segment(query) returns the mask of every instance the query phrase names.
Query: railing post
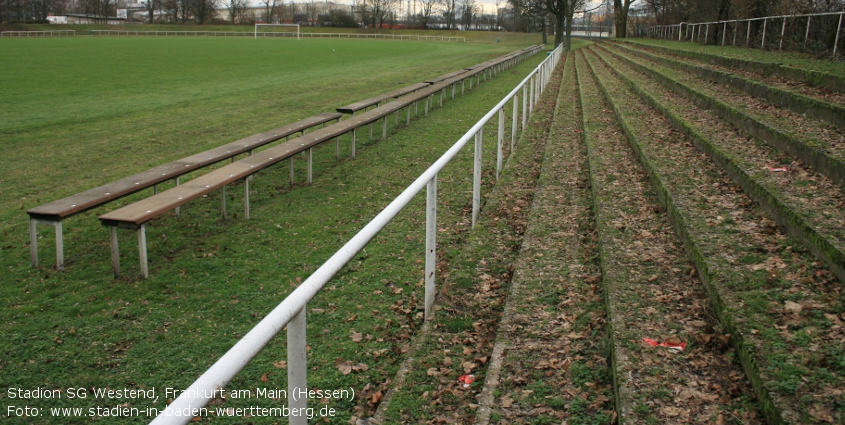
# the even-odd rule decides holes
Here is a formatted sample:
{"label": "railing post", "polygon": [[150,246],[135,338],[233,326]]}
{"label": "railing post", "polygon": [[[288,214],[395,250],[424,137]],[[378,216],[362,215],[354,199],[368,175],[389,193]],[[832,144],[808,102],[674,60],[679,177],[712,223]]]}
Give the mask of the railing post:
{"label": "railing post", "polygon": [[749,46],[750,44],[750,40],[751,24],[751,20],[748,21],[747,31],[746,42],[746,46]]}
{"label": "railing post", "polygon": [[527,92],[528,88],[523,84],[522,97],[522,130],[524,133],[526,127],[527,119],[527,107],[528,97]]}
{"label": "railing post", "polygon": [[838,46],[838,42],[842,25],[843,18],[843,14],[840,14],[840,17],[837,30],[834,47],[833,51],[833,55],[835,55],[837,51]]}
{"label": "railing post", "polygon": [[303,306],[287,325],[287,351],[288,373],[288,405],[291,412],[289,419],[289,425],[307,425],[308,417],[304,414],[294,416],[293,412],[302,413],[306,412],[307,400],[300,392],[307,388],[307,363],[306,340],[306,306]]}
{"label": "railing post", "polygon": [[472,227],[474,227],[477,221],[478,215],[480,208],[481,187],[482,165],[482,139],[483,129],[480,129],[475,135],[474,165],[473,180],[473,197],[472,202],[473,206],[472,215]]}
{"label": "railing post", "polygon": [[497,146],[497,161],[496,178],[497,182],[498,182],[503,166],[503,151],[504,131],[504,127],[505,117],[504,108],[499,110]]}
{"label": "railing post", "polygon": [[808,18],[807,25],[805,35],[805,40],[804,44],[806,47],[806,45],[808,41],[810,29],[811,18],[809,15]]}
{"label": "railing post", "polygon": [[436,271],[436,249],[437,219],[437,175],[427,184],[426,211],[426,242],[425,265],[425,320],[431,318],[433,313],[432,308],[435,297],[436,289],[435,283]]}
{"label": "railing post", "polygon": [[512,124],[511,139],[511,152],[513,152],[517,135],[518,119],[518,109],[519,95],[518,93],[514,95],[513,100]]}
{"label": "railing post", "polygon": [[783,50],[782,49],[783,42],[785,33],[785,30],[787,19],[788,18],[784,17],[780,39],[779,46],[779,51]]}
{"label": "railing post", "polygon": [[763,30],[762,38],[761,49],[765,49],[765,45],[767,26],[767,19],[764,19],[764,23]]}

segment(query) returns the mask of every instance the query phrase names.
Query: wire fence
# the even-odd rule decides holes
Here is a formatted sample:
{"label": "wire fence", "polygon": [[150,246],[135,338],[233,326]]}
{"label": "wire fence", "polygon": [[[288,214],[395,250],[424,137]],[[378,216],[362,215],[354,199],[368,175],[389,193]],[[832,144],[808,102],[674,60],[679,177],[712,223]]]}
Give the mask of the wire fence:
{"label": "wire fence", "polygon": [[655,38],[670,39],[711,44],[754,47],[773,50],[802,50],[820,53],[830,52],[835,56],[839,51],[838,47],[845,11],[797,15],[787,15],[697,23],[682,23],[671,25],[657,25],[649,28],[648,36]]}

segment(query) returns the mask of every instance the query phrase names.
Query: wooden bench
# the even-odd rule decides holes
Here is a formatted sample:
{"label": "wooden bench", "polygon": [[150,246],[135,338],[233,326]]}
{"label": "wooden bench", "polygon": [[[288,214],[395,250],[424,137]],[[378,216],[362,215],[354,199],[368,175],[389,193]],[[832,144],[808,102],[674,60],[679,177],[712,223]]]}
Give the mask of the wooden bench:
{"label": "wooden bench", "polygon": [[[149,276],[146,235],[146,223],[188,202],[240,180],[244,180],[244,218],[249,219],[249,177],[262,170],[287,159],[291,159],[291,179],[292,177],[293,157],[300,152],[307,152],[307,183],[312,183],[312,170],[313,148],[320,144],[351,132],[352,136],[352,156],[355,156],[356,129],[368,125],[406,108],[410,119],[411,108],[417,109],[416,104],[424,99],[426,116],[435,95],[440,91],[441,101],[451,80],[434,85],[430,85],[371,110],[290,140],[208,173],[189,182],[162,192],[99,217],[101,223],[109,228],[112,263],[115,277],[120,277],[119,245],[117,235],[117,228],[136,230],[138,234],[140,270],[144,278]],[[382,136],[386,139],[386,120]]]}
{"label": "wooden bench", "polygon": [[236,156],[298,133],[303,133],[308,129],[340,119],[342,115],[338,113],[324,113],[276,128],[267,132],[258,134],[139,173],[104,185],[93,189],[33,208],[27,211],[30,218],[30,237],[31,259],[34,267],[38,266],[37,224],[44,224],[54,226],[56,234],[56,253],[57,269],[63,269],[63,220],[152,186],[157,193],[157,184],[174,179],[178,187],[180,176],[204,167],[231,158],[233,161]]}
{"label": "wooden bench", "polygon": [[[423,83],[425,85],[382,105],[378,102],[376,108],[285,142],[206,174],[186,183],[119,209],[100,216],[101,223],[109,228],[112,263],[115,277],[120,277],[120,266],[117,228],[137,230],[138,235],[140,268],[143,278],[149,277],[146,235],[146,223],[192,200],[219,189],[225,190],[226,185],[240,180],[244,180],[244,217],[249,220],[249,178],[255,173],[290,158],[291,182],[293,182],[293,155],[307,152],[307,183],[312,183],[313,148],[322,143],[352,132],[352,157],[355,157],[356,130],[363,126],[372,124],[383,118],[383,139],[387,136],[386,116],[397,113],[405,107],[409,123],[412,108],[418,112],[418,102],[425,100],[425,115],[433,104],[434,97],[439,91],[441,107],[449,85],[453,88],[459,82],[463,81],[488,68],[484,67],[476,70],[462,70],[433,84]],[[384,100],[392,98],[395,91],[381,96]],[[372,101],[368,99],[357,103],[356,107]]]}

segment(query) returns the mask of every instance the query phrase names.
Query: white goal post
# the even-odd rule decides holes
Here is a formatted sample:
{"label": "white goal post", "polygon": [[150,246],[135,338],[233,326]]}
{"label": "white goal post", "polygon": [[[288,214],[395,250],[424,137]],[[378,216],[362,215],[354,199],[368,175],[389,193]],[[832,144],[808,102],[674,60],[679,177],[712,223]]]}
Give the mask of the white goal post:
{"label": "white goal post", "polygon": [[255,39],[257,39],[258,35],[258,30],[259,26],[271,26],[292,27],[296,27],[296,37],[298,41],[300,38],[300,25],[298,24],[272,24],[260,23],[256,23],[255,26]]}

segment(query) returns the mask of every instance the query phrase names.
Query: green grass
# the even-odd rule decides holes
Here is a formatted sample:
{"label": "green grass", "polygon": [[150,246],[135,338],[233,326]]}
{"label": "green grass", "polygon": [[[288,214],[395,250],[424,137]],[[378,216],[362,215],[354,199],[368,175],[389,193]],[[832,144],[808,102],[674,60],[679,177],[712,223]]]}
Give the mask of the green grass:
{"label": "green grass", "polygon": [[817,59],[808,53],[796,52],[779,52],[741,47],[714,45],[702,45],[697,43],[650,39],[633,39],[639,43],[647,44],[725,57],[766,63],[779,64],[790,67],[809,70],[826,72],[834,75],[845,76],[845,66],[841,62]]}
{"label": "green grass", "polygon": [[[10,153],[2,164],[3,253],[0,263],[5,273],[0,318],[7,328],[0,354],[1,387],[47,388],[94,387],[127,388],[184,388],[355,233],[520,80],[541,59],[541,55],[462,96],[398,132],[391,119],[389,140],[374,142],[359,134],[359,158],[350,161],[348,137],[341,140],[343,160],[335,160],[333,145],[318,149],[315,155],[315,186],[288,188],[286,166],[258,174],[252,186],[252,220],[219,218],[219,193],[188,204],[180,217],[168,215],[151,223],[149,234],[152,278],[112,280],[109,263],[107,235],[96,219],[102,208],[65,221],[66,272],[52,271],[52,230],[41,230],[42,269],[29,266],[25,209],[191,153],[480,61],[511,48],[475,45],[307,40],[295,51],[292,42],[212,39],[78,39],[2,40],[3,64],[11,63],[19,85],[39,89],[28,71],[48,63],[27,53],[34,45],[63,59],[67,72],[41,73],[66,83],[46,82],[40,96],[3,97],[2,106],[27,103],[1,133]],[[309,307],[309,385],[323,389],[354,388],[360,399],[329,403],[343,413],[332,421],[345,424],[357,404],[366,405],[367,383],[375,388],[395,374],[403,347],[420,322],[424,200],[421,196],[342,271]],[[286,357],[282,335],[229,385],[229,389],[286,388],[286,369],[276,366]],[[466,170],[471,168],[471,153],[465,153],[462,165],[449,167],[440,177],[440,227],[454,227],[470,197]],[[125,276],[137,275],[136,239],[131,232],[120,233]],[[40,407],[114,406],[110,400],[27,400],[28,404]],[[337,359],[366,363],[370,369],[344,375],[334,366]],[[86,80],[87,62],[102,55],[101,67],[118,67],[122,72],[97,71],[99,77]],[[243,186],[239,183],[228,188],[230,217],[238,214]],[[27,423],[87,423],[91,420],[45,418]],[[230,399],[224,406],[241,407],[274,402]],[[165,406],[163,397],[156,403],[129,400],[130,406]],[[457,236],[442,232],[438,242],[448,247]],[[54,91],[53,113],[37,99],[51,99],[48,87]],[[38,110],[47,122],[34,122],[25,115]],[[343,46],[355,51],[329,57],[329,51]],[[62,111],[66,99],[79,100],[79,106]],[[0,391],[0,408],[15,404]],[[145,423],[137,420],[99,420],[103,423]],[[302,159],[297,159],[297,179],[303,181]],[[495,139],[486,137],[485,150],[492,153]],[[491,170],[494,157],[487,155],[484,169]],[[352,333],[362,333],[364,342],[352,342]],[[92,96],[79,88],[84,80]],[[100,102],[111,102],[111,108],[98,107]],[[108,208],[139,198],[135,195]],[[138,97],[153,88],[150,98]],[[323,57],[309,63],[308,56]]]}

